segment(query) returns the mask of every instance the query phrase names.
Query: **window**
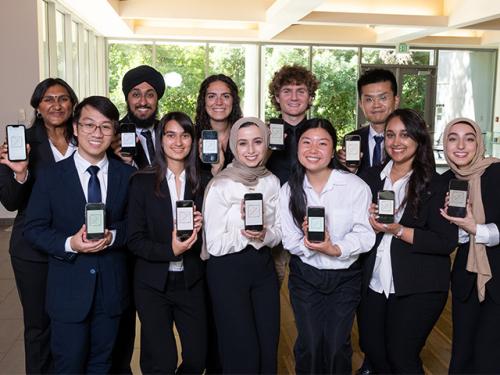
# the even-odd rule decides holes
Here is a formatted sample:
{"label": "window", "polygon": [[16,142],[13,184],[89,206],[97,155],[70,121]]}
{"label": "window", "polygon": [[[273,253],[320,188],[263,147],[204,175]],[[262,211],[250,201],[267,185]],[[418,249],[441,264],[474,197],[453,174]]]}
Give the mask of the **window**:
{"label": "window", "polygon": [[66,69],[65,48],[65,37],[64,18],[64,14],[59,11],[56,11],[56,26],[57,60],[57,76],[62,78],[66,76]]}

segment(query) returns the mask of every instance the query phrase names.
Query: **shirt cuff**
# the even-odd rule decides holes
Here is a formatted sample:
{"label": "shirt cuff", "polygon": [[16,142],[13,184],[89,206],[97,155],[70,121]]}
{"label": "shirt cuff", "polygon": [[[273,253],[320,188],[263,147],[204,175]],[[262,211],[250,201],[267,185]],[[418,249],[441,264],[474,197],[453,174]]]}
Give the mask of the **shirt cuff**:
{"label": "shirt cuff", "polygon": [[25,180],[19,181],[16,179],[16,174],[17,173],[13,172],[14,178],[16,181],[17,182],[22,185],[22,184],[26,183],[26,182],[28,179],[29,175],[29,171],[27,169],[26,174],[26,175],[24,179]]}
{"label": "shirt cuff", "polygon": [[115,241],[116,237],[116,229],[112,229],[114,230],[110,230],[111,236],[112,234],[112,239],[109,245],[106,246],[109,247],[113,245]]}
{"label": "shirt cuff", "polygon": [[488,224],[476,224],[476,232],[475,239],[476,243],[484,244],[486,246],[490,247],[498,245],[500,242],[499,236],[499,232],[497,226],[493,222]]}
{"label": "shirt cuff", "polygon": [[70,243],[71,237],[68,237],[65,242],[65,252],[72,253],[78,253],[72,249]]}

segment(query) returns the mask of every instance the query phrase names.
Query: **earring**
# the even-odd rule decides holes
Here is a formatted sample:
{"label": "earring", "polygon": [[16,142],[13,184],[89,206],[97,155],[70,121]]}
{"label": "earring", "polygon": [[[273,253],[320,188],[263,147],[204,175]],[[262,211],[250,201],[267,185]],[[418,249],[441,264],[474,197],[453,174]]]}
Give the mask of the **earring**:
{"label": "earring", "polygon": [[41,113],[37,110],[36,113],[36,118],[41,119],[42,117]]}

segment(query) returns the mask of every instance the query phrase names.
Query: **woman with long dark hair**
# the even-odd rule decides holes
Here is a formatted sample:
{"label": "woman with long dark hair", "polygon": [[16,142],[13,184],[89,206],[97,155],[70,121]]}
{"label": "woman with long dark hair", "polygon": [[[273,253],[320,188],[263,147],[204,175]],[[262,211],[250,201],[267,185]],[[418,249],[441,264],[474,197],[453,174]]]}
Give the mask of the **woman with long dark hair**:
{"label": "woman with long dark hair", "polygon": [[48,269],[47,256],[36,250],[26,242],[22,235],[26,208],[31,194],[32,188],[40,169],[72,155],[76,148],[73,137],[72,114],[78,99],[72,88],[64,80],[57,78],[49,78],[37,84],[29,102],[34,109],[34,117],[32,125],[26,132],[26,140],[29,152],[28,161],[9,162],[7,155],[8,149],[6,143],[2,146],[0,158],[0,201],[10,211],[18,211],[12,231],[9,250],[17,287],[23,311],[25,356],[26,373],[48,373],[52,368],[52,359],[50,353],[50,321],[45,309],[46,282]]}
{"label": "woman with long dark hair", "polygon": [[371,189],[375,203],[380,190],[390,190],[394,192],[394,223],[388,224],[379,221],[378,207],[374,202],[371,209],[370,223],[377,234],[377,242],[363,262],[363,285],[361,302],[358,310],[360,342],[376,373],[424,373],[420,353],[447,300],[450,276],[450,254],[456,246],[457,228],[439,215],[447,187],[436,172],[431,140],[425,122],[416,111],[408,109],[397,109],[387,118],[384,143],[386,154],[392,159],[384,166],[370,168],[363,177]]}
{"label": "woman with long dark hair", "polygon": [[449,373],[467,373],[496,374],[500,373],[499,355],[500,331],[500,285],[498,277],[500,273],[500,242],[499,237],[500,215],[500,199],[498,193],[498,188],[500,181],[500,159],[485,156],[485,148],[481,129],[477,123],[468,118],[457,118],[446,125],[443,134],[443,142],[445,157],[450,169],[443,176],[445,180],[458,179],[468,182],[468,199],[465,218],[452,216],[448,212],[448,200],[442,213],[443,217],[459,227],[459,246],[454,261],[451,279],[453,329],[452,352]]}
{"label": "woman with long dark hair", "polygon": [[[140,365],[143,373],[179,373],[200,374],[204,372],[206,355],[206,322],[204,264],[200,258],[201,240],[199,233],[202,223],[201,208],[203,196],[203,190],[200,184],[195,128],[189,117],[182,112],[170,112],[162,118],[156,134],[155,160],[152,166],[140,171],[131,180],[128,216],[128,247],[136,257],[134,277],[134,295],[141,326],[141,352]],[[182,200],[194,200],[194,232],[187,238],[179,238],[176,228],[176,202]],[[182,349],[182,364],[177,368],[177,351],[173,328],[174,322],[179,333]]]}
{"label": "woman with long dark hair", "polygon": [[218,134],[219,146],[219,161],[215,164],[202,164],[202,168],[211,171],[212,175],[216,175],[221,170],[227,166],[234,158],[229,146],[229,138],[231,127],[236,121],[242,117],[242,111],[240,105],[240,99],[237,86],[231,78],[223,74],[216,74],[208,77],[201,83],[198,95],[195,122],[199,129],[201,135],[201,130],[216,130]]}
{"label": "woman with long dark hair", "polygon": [[[206,250],[209,256],[207,267],[207,277],[215,320],[222,363],[222,372],[228,374],[236,373],[253,374],[277,372],[277,353],[279,337],[279,301],[278,282],[270,249],[281,241],[281,232],[278,212],[279,180],[265,168],[265,157],[269,141],[268,128],[259,118],[246,117],[237,121],[233,126],[230,133],[229,145],[234,155],[233,162],[214,177],[207,188],[203,209],[205,221],[204,233]],[[263,224],[262,230],[254,230],[246,229],[244,223],[244,196],[249,193],[262,193],[261,213]]]}
{"label": "woman with long dark hair", "polygon": [[[292,254],[290,263],[289,290],[297,327],[298,335],[294,350],[297,374],[330,373],[351,373],[352,348],[348,344],[356,308],[360,300],[361,280],[361,269],[358,259],[359,255],[370,250],[376,238],[368,220],[368,209],[371,203],[371,193],[369,188],[358,176],[334,167],[334,157],[337,140],[336,132],[330,122],[324,119],[310,119],[305,122],[298,135],[298,166],[293,170],[288,182],[281,188],[280,205],[284,248]],[[307,237],[310,224],[307,219],[307,208],[313,206],[325,208],[324,239],[316,242]]]}

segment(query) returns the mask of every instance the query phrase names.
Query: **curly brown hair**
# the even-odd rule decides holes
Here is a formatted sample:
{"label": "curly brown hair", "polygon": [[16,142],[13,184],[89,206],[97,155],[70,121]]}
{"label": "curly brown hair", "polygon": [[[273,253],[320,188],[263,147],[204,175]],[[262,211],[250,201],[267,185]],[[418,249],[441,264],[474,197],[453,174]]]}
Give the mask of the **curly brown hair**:
{"label": "curly brown hair", "polygon": [[291,84],[297,84],[295,85],[305,84],[308,90],[310,97],[314,98],[319,85],[319,82],[313,73],[304,67],[297,65],[285,65],[278,71],[274,75],[272,80],[269,85],[269,96],[272,103],[278,112],[280,109],[280,104],[277,102],[276,97],[283,86]]}

